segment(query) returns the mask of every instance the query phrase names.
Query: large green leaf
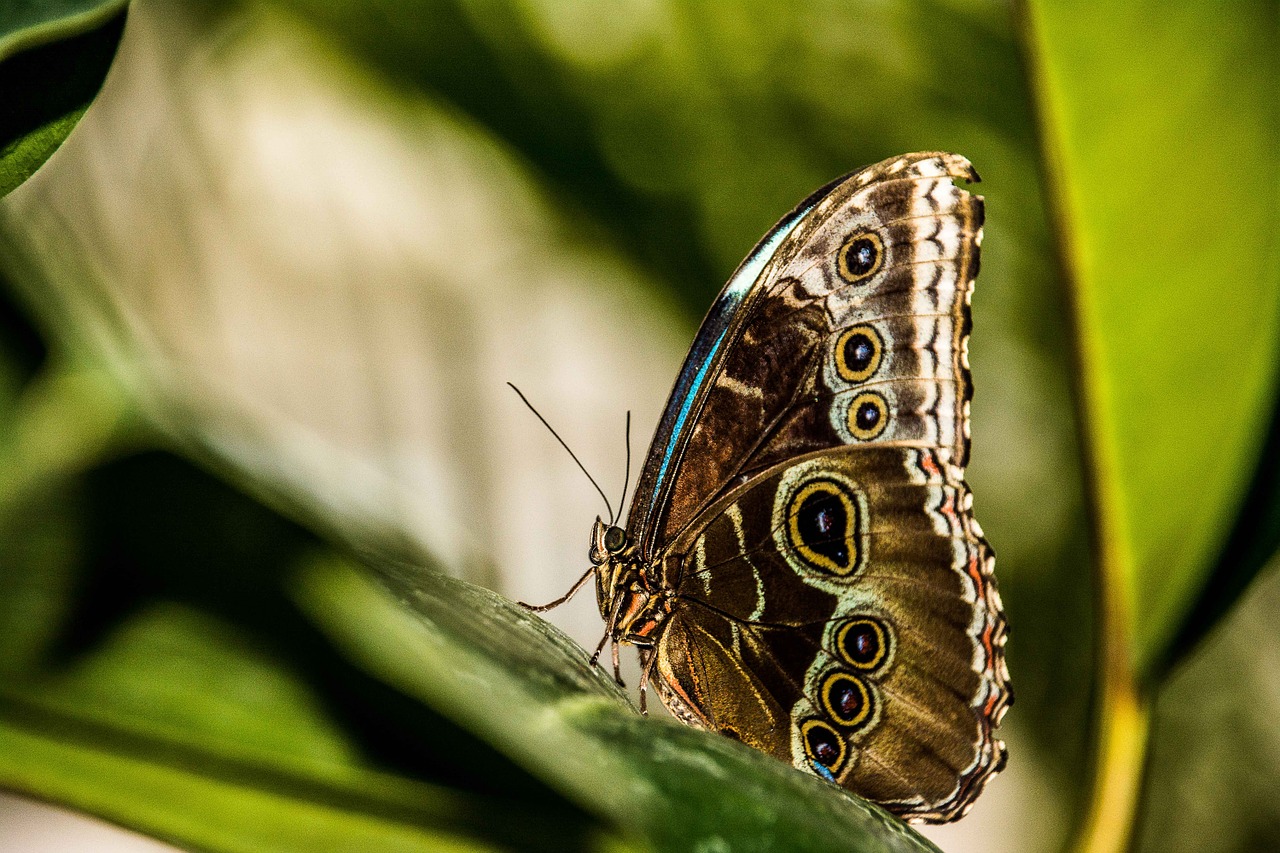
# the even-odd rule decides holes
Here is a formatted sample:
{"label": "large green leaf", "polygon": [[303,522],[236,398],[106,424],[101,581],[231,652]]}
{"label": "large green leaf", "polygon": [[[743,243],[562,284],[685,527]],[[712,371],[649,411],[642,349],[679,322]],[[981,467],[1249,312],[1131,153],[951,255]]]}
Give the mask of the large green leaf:
{"label": "large green leaf", "polygon": [[441,710],[613,825],[663,850],[752,850],[898,851],[935,849],[901,822],[843,791],[734,741],[663,719],[639,717],[603,670],[589,665],[583,650],[546,623],[494,593],[439,574],[397,565],[384,565],[385,588],[339,562],[317,560],[301,586],[301,600],[338,643],[362,665],[391,684]]}
{"label": "large green leaf", "polygon": [[1071,282],[1078,334],[1082,426],[1090,451],[1098,532],[1107,575],[1105,595],[1120,600],[1116,641],[1130,645],[1136,672],[1146,675],[1172,642],[1217,560],[1257,463],[1275,397],[1280,350],[1280,258],[1276,224],[1280,216],[1280,113],[1274,93],[1280,85],[1280,36],[1275,3],[1264,0],[1224,8],[1208,4],[1027,3],[1026,12],[1037,102],[1042,114],[1046,174],[1058,201],[1058,241]]}
{"label": "large green leaf", "polygon": [[[269,512],[168,457],[148,455],[111,464],[23,496],[0,519],[0,787],[66,804],[185,846],[217,851],[312,850],[324,843],[362,849],[589,849],[611,843],[599,826],[465,732],[350,666],[304,621],[278,590],[305,536]],[[478,761],[492,777],[469,769]]]}
{"label": "large green leaf", "polygon": [[[1266,484],[1254,474],[1275,404],[1280,333],[1280,273],[1276,224],[1280,201],[1280,114],[1272,93],[1280,83],[1280,30],[1270,1],[1236,6],[1230,16],[1215,6],[1028,2],[1022,9],[1027,54],[1041,130],[1045,179],[1052,198],[1059,255],[1071,292],[1076,346],[1078,409],[1089,472],[1098,584],[1098,751],[1090,811],[1082,825],[1085,850],[1119,850],[1126,847],[1138,808],[1152,688],[1182,635],[1206,627],[1194,604],[1223,558],[1245,558],[1248,564],[1224,566],[1236,580],[1213,591],[1219,613],[1226,602],[1221,594],[1266,559],[1225,545],[1251,480]],[[1252,548],[1267,545],[1266,537],[1245,534]]]}

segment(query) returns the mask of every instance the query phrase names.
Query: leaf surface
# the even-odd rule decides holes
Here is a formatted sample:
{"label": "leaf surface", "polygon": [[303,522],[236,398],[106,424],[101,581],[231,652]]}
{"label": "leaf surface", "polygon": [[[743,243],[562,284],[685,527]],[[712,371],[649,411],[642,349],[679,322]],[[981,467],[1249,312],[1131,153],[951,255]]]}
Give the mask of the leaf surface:
{"label": "leaf surface", "polygon": [[1280,85],[1280,35],[1274,2],[1254,2],[1234,7],[1230,16],[1210,5],[1055,3],[1030,2],[1025,11],[1036,98],[1041,109],[1046,171],[1057,202],[1058,241],[1071,281],[1078,333],[1082,428],[1090,449],[1098,531],[1108,567],[1118,581],[1104,593],[1122,599],[1122,635],[1141,678],[1164,659],[1217,562],[1259,461],[1275,403],[1280,352],[1280,112],[1273,94]]}
{"label": "leaf surface", "polygon": [[936,849],[897,819],[831,785],[729,739],[666,720],[640,717],[602,669],[588,665],[584,651],[553,627],[492,592],[440,574],[389,564],[383,566],[385,588],[343,564],[316,562],[300,587],[303,604],[354,659],[393,685],[447,714],[593,813],[604,816],[617,828],[662,850],[928,851]]}
{"label": "leaf surface", "polygon": [[45,162],[74,128],[103,81],[119,41],[125,0],[44,0],[40,2],[8,3],[0,11],[0,102],[5,105],[0,117],[0,198],[23,181]]}

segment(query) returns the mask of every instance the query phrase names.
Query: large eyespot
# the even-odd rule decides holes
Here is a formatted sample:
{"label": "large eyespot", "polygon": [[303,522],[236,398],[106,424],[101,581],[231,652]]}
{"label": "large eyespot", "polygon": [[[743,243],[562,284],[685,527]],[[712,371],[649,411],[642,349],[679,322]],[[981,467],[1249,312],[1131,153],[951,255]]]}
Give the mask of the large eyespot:
{"label": "large eyespot", "polygon": [[837,255],[837,269],[841,278],[848,283],[853,284],[861,283],[876,274],[882,266],[883,258],[883,245],[879,236],[873,232],[855,232],[844,241]]}
{"label": "large eyespot", "polygon": [[858,503],[843,484],[831,479],[822,478],[810,481],[796,491],[789,502],[787,510],[787,528],[789,541],[796,554],[810,567],[839,575],[848,575],[858,564],[860,519]]}
{"label": "large eyespot", "polygon": [[806,755],[811,761],[825,768],[833,775],[842,769],[847,753],[847,747],[844,739],[835,728],[823,721],[816,719],[808,719],[801,724],[800,733]]}
{"label": "large eyespot", "polygon": [[888,408],[883,397],[874,392],[866,391],[855,396],[848,407],[847,423],[850,434],[858,440],[871,440],[882,434],[888,423],[889,417]]}
{"label": "large eyespot", "polygon": [[857,618],[844,623],[838,629],[835,636],[836,651],[843,660],[853,667],[865,671],[876,670],[885,660],[889,651],[889,638],[887,629],[879,620],[868,618]]}
{"label": "large eyespot", "polygon": [[842,727],[857,728],[863,725],[871,716],[872,698],[867,686],[857,677],[851,674],[837,671],[827,676],[822,683],[820,690],[821,701],[829,717]]}
{"label": "large eyespot", "polygon": [[844,331],[837,340],[834,353],[836,369],[839,376],[849,382],[861,382],[871,377],[879,367],[882,360],[883,350],[883,342],[877,330],[870,325],[862,324],[850,328]]}
{"label": "large eyespot", "polygon": [[622,528],[615,526],[609,526],[604,533],[604,544],[606,549],[611,553],[616,553],[620,551],[624,548],[626,540],[625,532]]}

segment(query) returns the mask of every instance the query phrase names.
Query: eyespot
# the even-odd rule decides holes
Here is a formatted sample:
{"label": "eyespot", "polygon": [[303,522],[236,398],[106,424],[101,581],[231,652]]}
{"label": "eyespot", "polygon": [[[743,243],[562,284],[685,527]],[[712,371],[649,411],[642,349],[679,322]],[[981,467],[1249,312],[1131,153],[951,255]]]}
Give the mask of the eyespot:
{"label": "eyespot", "polygon": [[836,651],[842,659],[850,665],[860,670],[871,671],[880,667],[887,658],[889,650],[889,638],[887,629],[879,620],[870,618],[857,618],[844,623],[838,629],[835,636]]}
{"label": "eyespot", "polygon": [[847,419],[847,423],[850,434],[858,440],[871,440],[882,434],[889,422],[888,408],[883,398],[877,393],[866,391],[855,396],[849,405]]}
{"label": "eyespot", "polygon": [[843,767],[847,754],[847,747],[844,739],[835,728],[820,719],[808,719],[801,724],[800,733],[806,755],[810,760],[826,768],[834,775]]}
{"label": "eyespot", "polygon": [[604,538],[605,548],[611,553],[616,553],[620,551],[624,548],[626,541],[625,531],[621,528],[616,526],[611,526],[605,531]]}
{"label": "eyespot", "polygon": [[831,479],[822,478],[810,481],[795,492],[787,506],[787,530],[789,543],[801,560],[812,568],[840,575],[848,575],[858,564],[859,550],[860,510],[856,500],[841,483]]}
{"label": "eyespot", "polygon": [[842,727],[859,728],[871,717],[872,699],[870,692],[861,679],[851,674],[837,671],[827,676],[822,683],[820,690],[821,701],[829,717]]}
{"label": "eyespot", "polygon": [[879,367],[883,357],[883,342],[880,335],[873,326],[862,324],[846,329],[837,340],[834,353],[836,369],[839,376],[849,382],[861,382],[871,377]]}
{"label": "eyespot", "polygon": [[883,245],[879,236],[873,232],[861,231],[850,235],[842,245],[837,255],[837,270],[841,278],[848,283],[853,284],[861,283],[876,274],[882,266],[883,258]]}

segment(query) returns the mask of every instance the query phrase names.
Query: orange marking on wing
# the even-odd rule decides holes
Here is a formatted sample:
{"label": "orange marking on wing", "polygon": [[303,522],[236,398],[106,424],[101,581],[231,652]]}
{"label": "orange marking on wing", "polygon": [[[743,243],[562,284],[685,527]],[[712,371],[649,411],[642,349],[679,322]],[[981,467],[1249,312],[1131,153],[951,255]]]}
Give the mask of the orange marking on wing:
{"label": "orange marking on wing", "polygon": [[920,466],[926,473],[932,476],[940,476],[941,472],[936,463],[932,453],[922,452]]}
{"label": "orange marking on wing", "polygon": [[970,558],[965,572],[973,579],[978,597],[981,598],[982,594],[985,590],[985,583],[983,578],[979,569],[979,562],[977,554],[973,554]]}
{"label": "orange marking on wing", "polygon": [[957,494],[951,493],[943,503],[940,509],[943,515],[955,524],[959,524],[957,501]]}
{"label": "orange marking on wing", "polygon": [[[995,625],[994,620],[987,620],[982,634],[981,641],[987,656],[986,658],[987,664],[983,675],[994,672],[995,651],[993,640]],[[1002,699],[1001,691],[995,691],[989,697],[983,709],[984,716],[991,716],[994,712],[996,707]]]}

